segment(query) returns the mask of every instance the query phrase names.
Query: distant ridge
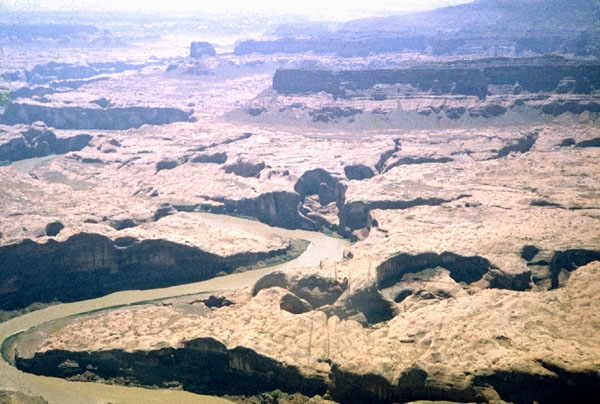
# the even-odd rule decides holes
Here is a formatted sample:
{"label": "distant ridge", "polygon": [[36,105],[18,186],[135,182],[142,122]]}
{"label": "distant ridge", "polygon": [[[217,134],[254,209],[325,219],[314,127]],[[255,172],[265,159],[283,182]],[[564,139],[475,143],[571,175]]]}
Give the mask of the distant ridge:
{"label": "distant ridge", "polygon": [[479,0],[469,3],[406,15],[353,20],[343,24],[334,32],[317,31],[308,39],[305,33],[302,38],[287,36],[276,40],[262,41],[243,41],[235,47],[236,54],[259,53],[288,53],[311,52],[318,54],[333,53],[342,56],[362,56],[372,53],[419,52],[436,55],[523,56],[557,54],[578,57],[600,57],[600,0]]}
{"label": "distant ridge", "polygon": [[600,0],[477,0],[469,3],[406,15],[353,20],[344,24],[340,31],[356,32],[361,31],[384,31],[427,34],[421,30],[430,29],[437,33],[452,33],[460,35],[479,34],[490,34],[512,35],[520,33],[544,32],[550,34],[568,33],[590,31],[600,31]]}

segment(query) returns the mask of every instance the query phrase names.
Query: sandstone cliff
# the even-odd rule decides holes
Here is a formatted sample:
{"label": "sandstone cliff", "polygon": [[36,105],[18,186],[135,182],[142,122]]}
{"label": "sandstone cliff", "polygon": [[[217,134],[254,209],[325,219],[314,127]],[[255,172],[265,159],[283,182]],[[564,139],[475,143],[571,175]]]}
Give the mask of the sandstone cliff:
{"label": "sandstone cliff", "polygon": [[344,96],[347,90],[363,90],[371,88],[378,84],[390,85],[399,84],[407,84],[421,91],[432,91],[439,94],[454,94],[475,95],[484,99],[488,93],[488,85],[520,85],[523,90],[534,93],[555,91],[563,79],[570,78],[574,81],[572,91],[579,93],[588,93],[595,89],[600,89],[600,64],[593,62],[570,61],[557,57],[540,57],[542,58],[518,59],[494,58],[469,61],[459,61],[435,64],[422,64],[404,68],[373,70],[314,70],[292,69],[278,70],[273,79],[273,88],[281,94],[299,94],[323,91],[339,96]]}
{"label": "sandstone cliff", "polygon": [[60,107],[53,107],[33,104],[17,103],[11,103],[5,110],[0,122],[10,125],[21,123],[30,124],[39,120],[49,126],[60,129],[96,129],[123,130],[133,128],[138,128],[145,124],[160,125],[190,120],[190,113],[185,111],[173,108],[131,107],[102,109],[64,106]]}
{"label": "sandstone cliff", "polygon": [[[253,297],[246,292],[233,295],[236,304],[208,311],[204,309],[182,316],[181,308],[194,303],[180,302],[173,305],[122,309],[73,322],[38,342],[34,349],[17,350],[16,364],[19,368],[35,373],[69,378],[73,380],[102,381],[148,385],[177,385],[192,391],[216,393],[233,391],[245,394],[277,388],[290,392],[299,391],[306,395],[325,394],[340,403],[387,403],[417,400],[446,400],[460,402],[560,403],[569,400],[585,402],[593,399],[596,384],[600,381],[594,313],[598,306],[597,289],[600,266],[595,262],[575,270],[567,286],[557,290],[538,293],[494,290],[485,290],[435,302],[425,300],[422,305],[402,312],[378,327],[365,328],[353,320],[344,320],[316,311],[300,314],[292,314],[280,308],[279,302],[288,292],[276,286],[261,290]],[[124,332],[133,330],[140,335],[133,340]]]}

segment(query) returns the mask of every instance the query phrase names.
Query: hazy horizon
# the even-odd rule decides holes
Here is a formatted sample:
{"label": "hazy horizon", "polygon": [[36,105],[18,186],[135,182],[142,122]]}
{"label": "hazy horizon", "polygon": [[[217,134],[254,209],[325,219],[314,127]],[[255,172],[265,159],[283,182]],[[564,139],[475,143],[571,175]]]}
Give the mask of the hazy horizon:
{"label": "hazy horizon", "polygon": [[185,0],[173,0],[169,2],[154,0],[94,0],[83,2],[71,0],[1,0],[0,8],[14,12],[52,11],[57,12],[81,11],[100,12],[170,13],[168,14],[191,13],[252,15],[266,16],[287,14],[307,17],[317,20],[328,20],[337,21],[428,10],[446,6],[467,3],[474,0],[407,0],[400,2],[389,0],[371,0],[366,8],[364,1],[353,0],[324,2],[320,0],[306,0],[301,2],[286,0],[265,0],[257,5],[238,0],[229,0],[208,4],[199,4],[195,1]]}

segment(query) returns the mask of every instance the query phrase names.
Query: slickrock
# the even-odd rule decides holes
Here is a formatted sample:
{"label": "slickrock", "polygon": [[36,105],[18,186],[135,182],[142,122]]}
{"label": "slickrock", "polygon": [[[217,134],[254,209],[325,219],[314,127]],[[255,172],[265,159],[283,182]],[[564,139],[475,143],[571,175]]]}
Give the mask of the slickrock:
{"label": "slickrock", "polygon": [[[279,287],[263,289],[253,297],[248,291],[234,293],[230,298],[237,303],[216,310],[185,314],[180,307],[191,304],[180,300],[168,306],[146,306],[112,311],[73,321],[17,355],[18,367],[38,373],[68,377],[96,368],[101,378],[125,376],[133,382],[143,380],[145,376],[128,370],[130,360],[142,360],[140,354],[153,355],[171,347],[183,361],[195,351],[188,352],[194,341],[220,341],[230,352],[240,352],[241,346],[249,352],[224,367],[248,377],[272,368],[297,369],[296,388],[305,394],[327,393],[338,402],[394,402],[418,399],[489,402],[559,402],[566,399],[590,400],[600,376],[596,319],[600,265],[595,262],[574,270],[567,285],[556,290],[540,292],[523,292],[488,289],[472,294],[462,294],[404,310],[392,319],[375,327],[365,328],[355,321],[329,317],[321,311],[293,314],[279,307],[279,300],[288,293]],[[201,375],[216,371],[220,365],[186,362],[188,367]],[[254,355],[272,360],[257,368]],[[171,373],[172,380],[186,381],[186,374]],[[104,366],[117,359],[110,371]],[[214,348],[194,348],[207,353]]]}

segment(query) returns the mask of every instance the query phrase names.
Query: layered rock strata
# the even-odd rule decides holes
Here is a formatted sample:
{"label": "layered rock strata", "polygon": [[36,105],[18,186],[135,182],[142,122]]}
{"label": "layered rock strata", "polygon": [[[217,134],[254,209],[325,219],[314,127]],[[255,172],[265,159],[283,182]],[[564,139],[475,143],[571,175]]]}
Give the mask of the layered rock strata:
{"label": "layered rock strata", "polygon": [[[568,400],[588,401],[594,396],[595,386],[600,380],[594,313],[598,306],[597,289],[600,267],[597,261],[576,269],[566,287],[539,293],[492,290],[460,295],[437,304],[427,303],[404,311],[377,327],[365,328],[352,319],[345,320],[318,310],[293,315],[279,304],[290,292],[278,286],[262,284],[258,293],[240,292],[230,296],[237,304],[207,311],[199,306],[195,314],[182,315],[181,308],[191,303],[123,309],[72,322],[51,335],[37,337],[37,342],[17,349],[16,363],[19,368],[39,374],[63,377],[73,380],[91,380],[148,385],[177,385],[192,391],[217,394],[232,391],[250,394],[275,388],[307,395],[324,394],[340,403],[387,403],[417,400],[441,400],[461,402],[559,403]],[[137,339],[128,338],[125,330],[141,333]],[[232,332],[244,328],[244,333]],[[155,370],[147,373],[148,366]]]}
{"label": "layered rock strata", "polygon": [[16,103],[11,103],[6,108],[0,120],[3,124],[12,125],[20,123],[30,124],[40,120],[47,125],[59,129],[93,129],[124,130],[132,128],[138,128],[145,124],[156,125],[162,125],[176,122],[189,121],[191,113],[173,108],[145,107],[101,108],[69,107],[71,106],[54,107],[34,104]]}
{"label": "layered rock strata", "polygon": [[519,85],[521,89],[532,93],[557,91],[567,78],[573,82],[570,91],[577,93],[589,93],[595,89],[600,89],[600,64],[594,61],[590,62],[571,61],[558,57],[542,57],[527,59],[485,59],[469,61],[459,61],[429,65],[425,64],[395,69],[367,70],[324,70],[292,69],[278,70],[273,79],[273,89],[282,94],[302,94],[322,91],[338,96],[344,96],[347,92],[365,90],[378,85],[386,85],[405,84],[421,91],[431,91],[438,94],[451,94],[474,95],[484,99],[488,94],[488,86]]}
{"label": "layered rock strata", "polygon": [[[259,263],[263,265],[295,257],[303,250],[305,244],[276,237],[266,237],[251,233],[226,231],[206,225],[192,214],[179,213],[165,217],[159,215],[160,222],[129,225],[115,224],[115,231],[92,223],[80,225],[80,229],[71,227],[67,228],[60,222],[49,223],[46,227],[46,238],[39,241],[28,239],[0,246],[0,277],[3,285],[0,291],[0,309],[9,311],[24,308],[34,303],[47,303],[55,301],[70,302],[102,296],[119,290],[156,288],[195,282],[250,268]],[[168,229],[173,233],[162,237],[154,236],[159,227],[163,232]],[[202,232],[192,237],[184,234],[186,229]],[[230,244],[225,246],[210,245],[209,240],[213,243],[217,240]],[[68,226],[75,226],[74,222],[68,222]]]}

